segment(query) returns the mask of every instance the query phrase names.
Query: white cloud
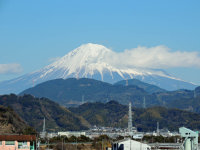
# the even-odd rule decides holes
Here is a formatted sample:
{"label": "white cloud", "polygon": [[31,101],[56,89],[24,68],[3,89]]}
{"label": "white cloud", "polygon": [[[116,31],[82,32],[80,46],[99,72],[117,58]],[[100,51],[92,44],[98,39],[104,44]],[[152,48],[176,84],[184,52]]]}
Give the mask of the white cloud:
{"label": "white cloud", "polygon": [[62,57],[56,57],[52,58],[49,58],[48,61],[49,62],[51,63],[56,61],[60,59]]}
{"label": "white cloud", "polygon": [[115,65],[120,66],[133,67],[152,68],[165,68],[184,67],[196,67],[200,68],[200,56],[198,52],[189,52],[175,51],[171,51],[168,47],[164,46],[157,46],[149,48],[145,47],[139,47],[132,49],[119,53],[113,52],[109,54],[106,58],[106,61],[110,63],[115,66]]}
{"label": "white cloud", "polygon": [[23,69],[22,69],[21,65],[16,63],[11,63],[13,64],[0,64],[0,74],[16,74],[22,72]]}

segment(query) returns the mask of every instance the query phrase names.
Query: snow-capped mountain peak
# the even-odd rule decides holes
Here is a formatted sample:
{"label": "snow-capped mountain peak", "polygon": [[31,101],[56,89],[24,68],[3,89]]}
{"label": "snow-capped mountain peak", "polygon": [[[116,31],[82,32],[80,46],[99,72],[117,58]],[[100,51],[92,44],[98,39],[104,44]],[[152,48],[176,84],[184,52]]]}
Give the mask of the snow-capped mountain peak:
{"label": "snow-capped mountain peak", "polygon": [[114,57],[116,53],[102,45],[89,43],[80,46],[59,59],[51,64],[39,70],[12,80],[6,81],[0,83],[0,94],[3,93],[3,94],[13,92],[18,93],[25,89],[33,86],[42,82],[54,79],[62,78],[64,79],[73,77],[78,78],[91,78],[111,83],[118,82],[116,81],[127,79],[131,79],[133,78],[141,80],[150,84],[156,85],[168,90],[172,90],[177,89],[177,85],[182,88],[187,88],[191,89],[195,87],[195,85],[179,80],[172,76],[161,70],[150,69],[144,68],[139,68],[127,66],[120,64],[120,66],[115,63],[112,63],[112,57]]}
{"label": "snow-capped mountain peak", "polygon": [[59,60],[50,65],[51,66],[57,67],[60,68],[64,68],[69,69],[72,65],[75,67],[79,67],[79,68],[83,66],[84,65],[88,65],[92,63],[100,63],[102,60],[106,55],[107,54],[111,52],[111,50],[110,50],[105,47],[101,45],[89,43],[87,44],[85,44],[77,48],[66,55]]}
{"label": "snow-capped mountain peak", "polygon": [[63,74],[59,77],[63,78],[67,78],[68,76],[75,75],[77,77],[82,71],[82,75],[79,76],[82,77],[86,77],[89,75],[93,75],[95,70],[99,72],[100,74],[106,68],[111,68],[111,66],[105,62],[104,63],[104,58],[109,54],[113,52],[109,49],[101,45],[89,43],[87,44],[81,45],[81,46],[70,52],[66,55],[61,58],[57,61],[49,65],[40,71],[44,72],[42,73],[40,77],[42,78],[46,76],[52,72],[53,71],[58,70],[62,70]]}
{"label": "snow-capped mountain peak", "polygon": [[59,70],[59,72],[63,72],[63,74],[60,74],[60,78],[77,77],[92,77],[96,74],[98,74],[101,76],[101,80],[104,80],[105,73],[106,74],[111,77],[112,80],[115,80],[113,74],[114,73],[115,73],[123,79],[130,78],[134,78],[135,75],[155,75],[171,77],[169,75],[164,72],[160,70],[155,70],[139,68],[127,68],[126,66],[122,67],[121,65],[119,69],[119,67],[114,65],[108,61],[109,56],[111,56],[114,52],[111,50],[102,45],[101,45],[89,43],[87,44],[82,45],[61,58],[60,59],[41,70],[39,72],[43,72],[39,78],[43,78],[49,75],[53,72],[57,70]]}

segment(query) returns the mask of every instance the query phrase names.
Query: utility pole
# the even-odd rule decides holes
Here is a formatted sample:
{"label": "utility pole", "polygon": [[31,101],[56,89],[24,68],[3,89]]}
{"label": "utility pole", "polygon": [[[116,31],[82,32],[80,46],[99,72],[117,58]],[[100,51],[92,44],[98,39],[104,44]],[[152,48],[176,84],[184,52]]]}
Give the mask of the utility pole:
{"label": "utility pole", "polygon": [[102,140],[102,150],[103,150],[103,138]]}
{"label": "utility pole", "polygon": [[77,136],[76,138],[76,150],[77,150]]}
{"label": "utility pole", "polygon": [[48,139],[48,150],[49,150],[49,137]]}
{"label": "utility pole", "polygon": [[63,150],[63,137],[62,139],[62,150]]}

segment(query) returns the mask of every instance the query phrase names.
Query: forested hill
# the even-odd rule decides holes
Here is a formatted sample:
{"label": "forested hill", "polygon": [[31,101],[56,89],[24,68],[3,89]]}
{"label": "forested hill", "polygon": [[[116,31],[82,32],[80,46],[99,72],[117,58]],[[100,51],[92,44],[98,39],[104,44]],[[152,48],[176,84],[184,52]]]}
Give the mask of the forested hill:
{"label": "forested hill", "polygon": [[33,131],[30,126],[29,126],[14,112],[11,108],[5,107],[1,105],[0,106],[0,134],[10,134],[15,133],[26,134],[26,130],[31,130]]}
{"label": "forested hill", "polygon": [[[200,115],[195,113],[185,111],[177,109],[169,109],[162,107],[152,107],[147,109],[139,108],[134,108],[132,109],[133,113],[133,125],[137,127],[139,131],[151,131],[156,130],[156,123],[159,122],[160,124],[160,128],[167,128],[171,130],[175,130],[177,131],[179,127],[184,126],[193,129],[200,129]],[[127,127],[128,115],[128,106],[126,106],[114,101],[111,101],[105,104],[97,102],[95,103],[86,103],[76,108],[69,108],[69,110],[81,116],[87,120],[91,125],[104,126],[123,127]]]}
{"label": "forested hill", "polygon": [[30,95],[19,96],[13,94],[9,95],[4,95],[0,96],[0,105],[8,106],[12,108],[25,122],[39,131],[42,131],[43,122],[44,116],[46,120],[46,128],[48,131],[73,130],[77,130],[86,129],[90,126],[89,125],[86,120],[81,117],[78,116],[71,112],[67,109],[52,101],[46,98],[36,98]]}
{"label": "forested hill", "polygon": [[143,89],[147,92],[151,94],[154,93],[161,92],[165,92],[168,90],[165,90],[157,86],[143,82],[137,79],[130,79],[126,80],[122,80],[115,83],[114,85],[122,85],[126,86],[129,85],[129,86],[131,85],[138,86],[138,87]]}
{"label": "forested hill", "polygon": [[57,102],[62,105],[67,106],[74,104],[80,105],[83,101],[86,102],[98,102],[96,101],[104,102],[112,100],[115,100],[123,104],[127,104],[130,100],[135,102],[135,106],[136,105],[141,107],[141,101],[143,104],[143,100],[144,96],[146,96],[148,105],[154,105],[159,104],[158,100],[143,89],[135,85],[126,86],[119,84],[114,85],[104,82],[92,79],[84,78],[78,79],[72,78],[70,78],[65,80],[63,79],[58,79],[49,81],[39,84],[32,88],[26,90],[19,94],[21,95],[25,94],[29,94],[33,95],[37,97],[46,97]]}
{"label": "forested hill", "polygon": [[[43,120],[44,116],[46,119],[46,130],[51,131],[81,130],[88,129],[91,125],[103,126],[118,127],[122,127],[126,128],[128,119],[128,106],[120,104],[115,101],[111,101],[107,103],[96,102],[94,103],[86,103],[79,106],[79,107],[67,109],[52,101],[48,99],[44,98],[36,98],[30,95],[18,96],[12,94],[10,95],[4,95],[0,96],[0,105],[8,106],[14,110],[26,123],[40,131],[42,130]],[[161,128],[166,128],[177,131],[179,127],[183,126],[187,127],[191,129],[200,129],[200,114],[190,112],[177,109],[170,109],[163,107],[152,107],[144,109],[145,108],[138,108],[132,107],[133,115],[133,125],[137,127],[139,131],[152,131],[156,129],[156,123],[159,122]]]}
{"label": "forested hill", "polygon": [[[67,107],[76,105],[80,105],[86,102],[105,102],[113,100],[117,101],[124,105],[128,105],[129,101],[131,101],[135,107],[144,107],[144,99],[146,107],[161,106],[169,108],[176,108],[190,111],[200,113],[200,87],[198,87],[194,90],[187,90],[183,89],[174,91],[166,91],[152,85],[139,82],[135,80],[129,80],[130,85],[126,86],[124,84],[125,81],[123,81],[113,85],[108,83],[91,79],[83,78],[79,79],[71,78],[66,80],[62,79],[58,79],[45,82],[35,86],[35,87],[26,90],[21,93],[21,95],[25,94],[29,94],[33,95],[37,97],[46,97],[62,105]],[[150,89],[154,89],[154,91],[158,91],[155,93],[151,93]]]}

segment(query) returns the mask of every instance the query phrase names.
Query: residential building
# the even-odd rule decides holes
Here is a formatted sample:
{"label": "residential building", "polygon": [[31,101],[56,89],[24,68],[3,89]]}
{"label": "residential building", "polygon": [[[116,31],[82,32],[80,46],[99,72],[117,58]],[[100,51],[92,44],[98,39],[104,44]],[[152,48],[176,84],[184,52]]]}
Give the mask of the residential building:
{"label": "residential building", "polygon": [[36,136],[32,135],[0,135],[0,150],[35,150],[36,138]]}

